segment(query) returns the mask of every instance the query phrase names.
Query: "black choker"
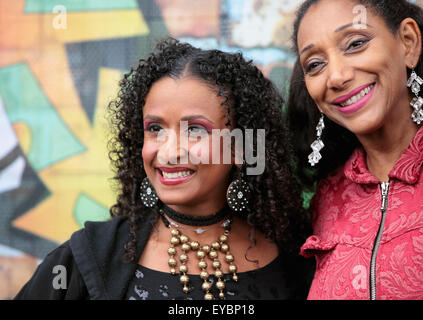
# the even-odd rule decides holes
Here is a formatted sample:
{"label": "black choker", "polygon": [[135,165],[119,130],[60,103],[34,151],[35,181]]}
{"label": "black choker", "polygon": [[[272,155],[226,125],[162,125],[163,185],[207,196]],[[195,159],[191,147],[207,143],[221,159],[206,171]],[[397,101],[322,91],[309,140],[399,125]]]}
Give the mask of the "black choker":
{"label": "black choker", "polygon": [[166,205],[162,204],[160,211],[163,218],[163,213],[170,218],[175,221],[186,225],[195,226],[206,226],[215,224],[221,221],[226,217],[227,217],[230,211],[226,205],[220,210],[216,213],[211,215],[203,216],[196,216],[188,215],[177,212]]}

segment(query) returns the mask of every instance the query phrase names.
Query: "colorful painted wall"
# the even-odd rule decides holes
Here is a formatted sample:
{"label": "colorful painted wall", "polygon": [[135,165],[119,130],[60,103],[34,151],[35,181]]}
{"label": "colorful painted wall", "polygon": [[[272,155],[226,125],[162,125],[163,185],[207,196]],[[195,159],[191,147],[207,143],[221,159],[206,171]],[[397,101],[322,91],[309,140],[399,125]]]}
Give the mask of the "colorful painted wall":
{"label": "colorful painted wall", "polygon": [[113,204],[115,196],[110,181],[111,175],[106,146],[108,136],[105,108],[117,91],[118,79],[140,58],[152,50],[157,40],[169,35],[203,48],[216,48],[228,51],[241,51],[264,71],[284,93],[293,61],[289,48],[290,27],[295,10],[302,0],[87,0],[0,0],[0,299],[12,298],[33,273],[37,265],[47,253],[66,240],[88,220],[104,220],[108,218],[108,208]]}

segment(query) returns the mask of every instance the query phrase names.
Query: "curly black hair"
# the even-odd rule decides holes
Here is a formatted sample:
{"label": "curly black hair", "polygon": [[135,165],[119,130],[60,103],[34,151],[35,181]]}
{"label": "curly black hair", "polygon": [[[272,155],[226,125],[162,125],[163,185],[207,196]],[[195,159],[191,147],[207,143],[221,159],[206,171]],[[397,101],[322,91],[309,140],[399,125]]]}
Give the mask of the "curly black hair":
{"label": "curly black hair", "polygon": [[[136,230],[148,209],[143,206],[139,194],[140,186],[146,174],[143,168],[142,153],[144,132],[142,112],[146,97],[153,83],[164,77],[170,77],[176,79],[186,76],[194,77],[216,90],[217,94],[225,99],[221,106],[227,110],[228,125],[232,118],[234,123],[231,128],[240,128],[245,134],[245,129],[265,129],[265,169],[261,175],[244,175],[252,190],[252,198],[247,213],[243,218],[264,233],[267,238],[272,240],[288,253],[297,250],[309,233],[308,217],[301,205],[301,190],[294,180],[290,164],[290,156],[292,149],[287,142],[287,129],[283,126],[281,111],[283,100],[270,80],[266,79],[258,68],[250,61],[246,61],[240,53],[225,53],[218,50],[202,50],[168,37],[157,44],[156,51],[143,60],[120,80],[120,90],[117,98],[109,104],[109,108],[113,137],[109,144],[109,155],[116,173],[114,178],[118,183],[118,192],[117,203],[110,208],[110,216],[128,215],[131,224],[129,241],[125,246],[127,258],[132,261],[136,258]],[[257,141],[254,141],[254,155],[257,151]]]}
{"label": "curly black hair", "polygon": [[[298,56],[291,77],[286,117],[291,139],[295,141],[296,169],[296,175],[303,185],[303,189],[313,193],[317,182],[345,163],[360,143],[354,134],[325,117],[325,128],[322,137],[326,147],[321,151],[322,158],[312,170],[308,161],[308,156],[311,152],[310,144],[316,139],[316,126],[321,115],[316,105],[307,90],[304,78],[304,73],[300,63],[297,42],[299,28],[302,20],[310,8],[322,0],[307,0],[302,3],[297,12],[292,34],[293,50]],[[395,35],[402,21],[407,17],[414,18],[423,34],[423,10],[417,5],[413,4],[406,0],[351,0],[364,6],[383,19],[390,31]],[[422,55],[415,69],[418,74],[423,74]],[[407,70],[409,75],[412,70]]]}

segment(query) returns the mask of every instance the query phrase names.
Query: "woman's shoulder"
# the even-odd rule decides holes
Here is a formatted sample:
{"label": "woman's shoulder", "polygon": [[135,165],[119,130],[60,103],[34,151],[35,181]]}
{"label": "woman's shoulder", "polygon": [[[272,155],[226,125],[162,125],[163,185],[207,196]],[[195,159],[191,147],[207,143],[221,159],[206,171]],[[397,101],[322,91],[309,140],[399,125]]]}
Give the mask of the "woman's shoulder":
{"label": "woman's shoulder", "polygon": [[99,237],[102,238],[107,235],[109,236],[116,233],[120,231],[125,231],[129,230],[129,220],[127,216],[122,215],[122,216],[111,217],[110,219],[103,221],[88,221],[84,223],[84,227],[77,231],[72,234],[71,239],[83,236],[84,235],[94,239]]}
{"label": "woman's shoulder", "polygon": [[[77,242],[83,242],[82,245],[89,243],[94,247],[104,247],[107,242],[114,241],[127,241],[127,238],[130,231],[131,221],[127,215],[119,215],[111,218],[105,221],[89,221],[85,222],[84,227],[71,235],[70,242],[71,247]],[[153,224],[153,213],[148,212],[144,218],[145,219],[138,219],[137,228],[141,232],[148,232],[151,228]]]}

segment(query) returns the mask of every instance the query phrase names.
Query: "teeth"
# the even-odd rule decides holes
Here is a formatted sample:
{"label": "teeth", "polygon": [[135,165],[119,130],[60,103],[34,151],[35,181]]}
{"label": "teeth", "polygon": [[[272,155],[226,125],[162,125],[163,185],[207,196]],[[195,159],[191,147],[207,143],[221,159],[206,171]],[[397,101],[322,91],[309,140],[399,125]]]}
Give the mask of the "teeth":
{"label": "teeth", "polygon": [[348,106],[357,102],[358,101],[370,92],[374,86],[373,84],[364,89],[358,94],[354,96],[348,100],[344,103],[341,103],[341,106],[344,107]]}
{"label": "teeth", "polygon": [[163,177],[169,179],[173,179],[187,176],[193,173],[193,171],[189,170],[191,171],[182,171],[171,173],[169,173],[162,171]]}

